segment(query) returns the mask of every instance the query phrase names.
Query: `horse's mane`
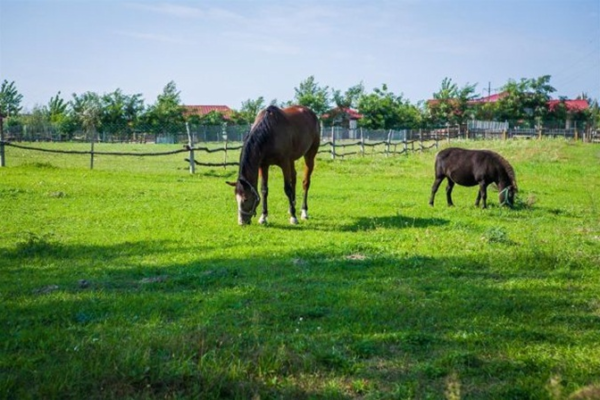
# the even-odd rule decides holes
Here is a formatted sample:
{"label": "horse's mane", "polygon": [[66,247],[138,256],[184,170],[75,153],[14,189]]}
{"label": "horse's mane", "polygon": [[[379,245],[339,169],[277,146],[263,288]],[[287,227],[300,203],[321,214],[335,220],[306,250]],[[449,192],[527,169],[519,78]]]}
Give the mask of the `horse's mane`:
{"label": "horse's mane", "polygon": [[266,143],[270,140],[275,125],[280,121],[286,118],[284,113],[278,106],[270,105],[259,113],[244,141],[242,152],[240,159],[240,163],[246,166],[251,161],[249,157],[252,155],[259,156]]}
{"label": "horse's mane", "polygon": [[513,168],[507,160],[499,154],[497,153],[492,153],[493,155],[504,168],[510,179],[512,184],[516,190],[518,189],[516,179],[516,175]]}

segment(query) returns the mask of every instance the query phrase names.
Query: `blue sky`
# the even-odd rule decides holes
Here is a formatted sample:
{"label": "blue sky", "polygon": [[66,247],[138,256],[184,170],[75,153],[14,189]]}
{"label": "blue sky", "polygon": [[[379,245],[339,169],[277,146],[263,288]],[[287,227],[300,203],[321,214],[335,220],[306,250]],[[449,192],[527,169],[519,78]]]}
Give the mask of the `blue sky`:
{"label": "blue sky", "polygon": [[477,84],[477,93],[485,96],[490,85],[492,93],[510,80],[552,75],[551,83],[557,90],[554,96],[575,97],[583,92],[596,99],[600,99],[600,0],[337,0],[253,1],[231,0],[184,1],[48,0],[0,0],[0,80],[14,81],[27,109],[46,104],[58,91],[66,101],[87,91],[109,93],[119,88],[126,94],[142,94],[147,104],[152,104],[169,81],[175,81],[184,104],[225,105],[239,109],[243,101],[263,96],[267,102],[293,100],[295,87],[312,75],[320,85],[343,91],[362,82],[368,92],[384,84],[413,103],[431,98],[446,76],[459,85]]}

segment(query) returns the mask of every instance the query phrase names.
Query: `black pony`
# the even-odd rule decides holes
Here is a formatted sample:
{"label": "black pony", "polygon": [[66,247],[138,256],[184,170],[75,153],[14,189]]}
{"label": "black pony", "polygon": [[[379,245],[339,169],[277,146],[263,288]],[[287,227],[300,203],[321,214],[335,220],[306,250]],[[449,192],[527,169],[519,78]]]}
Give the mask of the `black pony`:
{"label": "black pony", "polygon": [[471,150],[459,148],[447,148],[437,154],[435,162],[435,178],[429,203],[433,207],[435,195],[442,181],[447,178],[448,184],[446,188],[446,194],[448,205],[453,206],[451,195],[455,183],[464,186],[472,186],[479,185],[479,191],[474,205],[479,206],[480,200],[483,199],[483,208],[487,208],[487,186],[493,182],[498,186],[500,204],[512,207],[514,203],[514,196],[518,189],[514,170],[507,160],[495,152],[487,150]]}

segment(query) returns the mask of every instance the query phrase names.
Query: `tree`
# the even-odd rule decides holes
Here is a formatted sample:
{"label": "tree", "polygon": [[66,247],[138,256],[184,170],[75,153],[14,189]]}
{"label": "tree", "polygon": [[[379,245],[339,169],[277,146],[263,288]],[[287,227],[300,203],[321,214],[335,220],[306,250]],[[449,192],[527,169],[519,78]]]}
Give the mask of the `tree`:
{"label": "tree", "polygon": [[75,120],[69,113],[69,104],[60,97],[61,92],[58,92],[56,96],[52,97],[49,102],[46,109],[49,121],[54,130],[59,133],[62,139],[71,139],[76,128]]}
{"label": "tree", "polygon": [[476,85],[471,85],[467,84],[461,88],[449,78],[447,77],[443,79],[440,90],[433,94],[433,100],[428,103],[428,108],[430,120],[434,124],[463,124],[469,117],[470,102],[475,98],[475,91]]}
{"label": "tree", "polygon": [[122,94],[122,90],[118,89],[111,93],[101,96],[102,112],[101,119],[103,132],[117,135],[124,139],[132,139],[134,130],[144,109],[144,103],[141,94],[129,95]]}
{"label": "tree", "polygon": [[306,80],[301,82],[298,88],[295,88],[295,100],[297,104],[311,108],[317,115],[321,115],[329,109],[329,94],[328,96],[329,88],[326,86],[321,88],[315,80],[314,76],[310,76]]}
{"label": "tree", "polygon": [[540,124],[548,115],[548,102],[551,93],[556,90],[549,83],[551,78],[548,74],[535,79],[529,79],[523,78],[518,82],[511,79],[502,89],[503,96],[499,99],[497,109],[497,119],[510,121],[514,123],[521,123],[531,126]]}
{"label": "tree", "polygon": [[226,121],[224,114],[218,111],[214,110],[213,110],[202,116],[199,121],[201,125],[207,125],[218,126],[223,125]]}
{"label": "tree", "polygon": [[70,103],[72,113],[78,126],[93,137],[100,126],[102,109],[100,97],[96,92],[87,92],[79,96],[77,94],[73,94],[73,98]]}
{"label": "tree", "polygon": [[360,98],[364,93],[364,87],[362,82],[358,84],[347,89],[346,92],[342,94],[340,90],[332,90],[332,94],[333,100],[337,108],[355,108],[358,106],[358,102]]}
{"label": "tree", "polygon": [[4,80],[1,85],[0,90],[0,112],[4,114],[5,117],[17,116],[20,112],[22,110],[21,103],[23,97],[16,88],[14,80],[10,83],[6,80]]}
{"label": "tree", "polygon": [[373,93],[361,95],[358,101],[358,110],[364,117],[359,121],[359,125],[368,129],[388,129],[413,128],[419,125],[420,121],[420,113],[417,107],[413,105],[401,95],[396,95],[388,89],[387,85],[383,84],[381,88],[374,88]]}
{"label": "tree", "polygon": [[260,111],[266,107],[264,97],[261,96],[255,100],[249,99],[242,102],[241,108],[239,112],[241,118],[245,123],[250,124],[253,122],[256,116]]}
{"label": "tree", "polygon": [[184,121],[183,108],[180,99],[180,92],[177,90],[175,82],[170,81],[164,88],[162,93],[158,95],[156,103],[150,106],[145,113],[144,118],[149,129],[155,133],[166,133],[175,134],[180,132],[184,132]]}

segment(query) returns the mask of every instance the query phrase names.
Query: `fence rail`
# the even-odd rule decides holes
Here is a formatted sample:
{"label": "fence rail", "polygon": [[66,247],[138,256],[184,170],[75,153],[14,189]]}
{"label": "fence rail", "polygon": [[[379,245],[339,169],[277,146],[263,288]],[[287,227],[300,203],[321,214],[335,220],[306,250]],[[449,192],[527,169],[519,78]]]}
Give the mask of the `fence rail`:
{"label": "fence rail", "polygon": [[[330,127],[322,129],[322,140],[319,154],[328,154],[331,159],[342,159],[353,156],[369,156],[374,155],[395,156],[439,147],[440,141],[450,142],[452,140],[504,139],[558,137],[592,142],[600,141],[599,133],[594,131],[581,134],[575,129],[552,130],[530,129],[508,129],[504,124],[473,124],[462,128],[458,126],[448,126],[436,129],[402,130],[381,130],[347,129],[339,127]],[[68,150],[50,149],[30,144],[23,144],[14,140],[6,140],[0,123],[0,166],[6,166],[6,147],[12,147],[28,151],[35,151],[61,154],[90,155],[90,168],[94,169],[94,156],[135,156],[139,157],[172,155],[182,153],[190,154],[184,161],[188,163],[191,174],[195,172],[195,166],[212,167],[225,167],[240,165],[235,161],[230,161],[232,156],[239,156],[238,151],[242,149],[243,132],[247,132],[247,128],[236,128],[231,136],[237,140],[229,141],[229,131],[223,128],[219,134],[202,135],[188,128],[186,137],[187,143],[180,149],[167,151],[137,152],[100,151],[94,148],[96,143],[105,143],[102,135],[95,135],[95,140],[89,140],[90,150]],[[198,161],[195,156],[198,152],[209,154],[223,152],[223,160]],[[201,138],[211,137],[212,141],[203,143],[214,143],[217,147],[200,146],[196,141]],[[177,142],[183,141],[183,135],[177,135]],[[157,147],[161,145],[161,141],[155,142]]]}

